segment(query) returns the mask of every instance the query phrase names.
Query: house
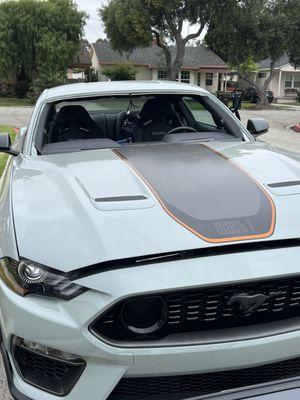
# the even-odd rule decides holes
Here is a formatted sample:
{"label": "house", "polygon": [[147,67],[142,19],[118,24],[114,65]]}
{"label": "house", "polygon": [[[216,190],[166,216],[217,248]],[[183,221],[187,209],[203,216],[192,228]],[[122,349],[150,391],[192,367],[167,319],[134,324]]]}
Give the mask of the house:
{"label": "house", "polygon": [[[268,88],[274,92],[274,98],[286,100],[292,99],[297,97],[297,89],[300,90],[300,69],[296,69],[290,64],[287,55],[278,60],[275,65],[275,75]],[[269,76],[270,70],[270,60],[263,60],[259,65],[259,70],[256,74],[255,81],[258,85],[262,85],[267,77]]]}
{"label": "house", "polygon": [[[136,80],[162,80],[166,79],[165,57],[162,49],[155,45],[147,48],[133,50],[130,54],[121,54],[113,50],[107,42],[97,42],[92,45],[91,52],[93,68],[97,71],[99,81],[108,80],[103,73],[104,68],[115,64],[119,62],[129,61],[135,66],[136,72]],[[182,68],[178,77],[178,81],[198,85],[212,92],[224,89],[229,69],[228,65],[210,49],[203,45],[195,47],[187,47]],[[174,58],[175,49],[171,47],[171,53]]]}
{"label": "house", "polygon": [[91,46],[89,42],[84,39],[81,43],[81,51],[73,62],[68,68],[66,77],[68,82],[80,82],[91,81],[90,76],[92,64],[91,59]]}

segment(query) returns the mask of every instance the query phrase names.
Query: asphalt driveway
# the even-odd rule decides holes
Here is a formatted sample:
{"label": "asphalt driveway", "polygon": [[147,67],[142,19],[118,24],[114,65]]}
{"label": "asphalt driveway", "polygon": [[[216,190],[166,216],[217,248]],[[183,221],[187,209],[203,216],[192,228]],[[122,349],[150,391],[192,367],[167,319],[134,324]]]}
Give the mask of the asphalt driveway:
{"label": "asphalt driveway", "polygon": [[[246,124],[249,118],[260,117],[267,119],[270,124],[270,132],[260,138],[273,145],[300,153],[300,133],[295,133],[288,129],[287,127],[296,123],[300,123],[300,106],[298,110],[277,110],[259,111],[247,110],[241,111],[241,115],[243,123]],[[10,125],[19,128],[28,124],[32,110],[30,107],[0,107],[0,125]],[[9,394],[2,363],[0,359],[0,400],[12,400]]]}
{"label": "asphalt driveway", "polygon": [[288,129],[288,127],[297,123],[300,123],[300,106],[298,109],[288,110],[278,110],[276,109],[260,111],[246,110],[241,111],[242,122],[246,125],[248,118],[259,117],[264,118],[268,120],[270,125],[270,129],[268,133],[260,137],[260,140],[264,140],[271,144],[282,148],[300,153],[300,134]]}
{"label": "asphalt driveway", "polygon": [[13,127],[20,128],[24,126],[27,126],[32,112],[32,108],[30,107],[0,107],[0,125],[8,125]]}

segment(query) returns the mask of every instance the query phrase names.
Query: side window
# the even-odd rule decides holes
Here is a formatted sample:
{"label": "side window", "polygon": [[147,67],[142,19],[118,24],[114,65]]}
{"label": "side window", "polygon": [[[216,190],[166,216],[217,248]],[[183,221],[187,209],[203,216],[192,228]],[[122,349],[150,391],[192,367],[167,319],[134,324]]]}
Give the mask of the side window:
{"label": "side window", "polygon": [[217,126],[210,111],[206,109],[203,105],[194,99],[190,97],[184,97],[183,100],[185,104],[189,110],[193,115],[196,121],[202,124],[206,124],[217,128]]}

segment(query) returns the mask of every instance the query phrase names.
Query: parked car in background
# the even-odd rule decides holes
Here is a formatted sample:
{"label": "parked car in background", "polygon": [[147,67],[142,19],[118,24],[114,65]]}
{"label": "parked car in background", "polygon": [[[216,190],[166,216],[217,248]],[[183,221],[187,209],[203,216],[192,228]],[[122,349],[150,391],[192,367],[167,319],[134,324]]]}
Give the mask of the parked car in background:
{"label": "parked car in background", "polygon": [[[248,87],[244,92],[244,99],[245,101],[249,101],[253,103],[257,103],[259,98],[258,91],[255,87]],[[270,104],[273,102],[274,98],[274,94],[272,90],[267,89],[266,94],[268,100]]]}
{"label": "parked car in background", "polygon": [[0,150],[11,155],[0,183],[0,307],[1,349],[12,395],[17,400],[146,400],[181,400],[195,397],[228,395],[226,399],[241,399],[299,386],[300,370],[300,239],[300,159],[298,155],[274,148],[254,137],[269,131],[268,122],[260,117],[250,119],[246,128],[215,96],[194,85],[162,81],[125,81],[67,85],[46,90],[37,102],[29,125],[12,148],[8,134],[0,135]]}

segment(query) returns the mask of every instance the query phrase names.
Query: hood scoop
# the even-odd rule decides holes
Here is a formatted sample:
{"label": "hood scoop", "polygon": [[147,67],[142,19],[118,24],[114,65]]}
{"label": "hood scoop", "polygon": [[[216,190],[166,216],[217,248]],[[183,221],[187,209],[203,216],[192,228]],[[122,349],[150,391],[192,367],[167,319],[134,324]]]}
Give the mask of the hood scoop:
{"label": "hood scoop", "polygon": [[113,202],[130,201],[146,200],[147,198],[146,196],[142,195],[137,195],[133,196],[124,196],[112,197],[96,198],[95,201],[101,203]]}
{"label": "hood scoop", "polygon": [[111,186],[103,185],[98,181],[96,185],[88,182],[83,183],[78,177],[76,179],[79,185],[95,208],[101,211],[112,211],[131,210],[152,208],[155,204],[149,193],[147,192],[145,188],[132,180],[128,180],[122,184],[122,182],[113,182]]}
{"label": "hood scoop", "polygon": [[267,184],[267,186],[270,191],[271,192],[276,195],[282,196],[287,195],[300,194],[300,180],[297,180],[293,181],[288,181],[278,182]]}
{"label": "hood scoop", "polygon": [[90,199],[95,207],[100,210],[105,211],[129,210],[150,208],[154,206],[154,202],[151,198],[144,195],[123,195],[125,196],[107,197],[103,197],[94,199]]}

